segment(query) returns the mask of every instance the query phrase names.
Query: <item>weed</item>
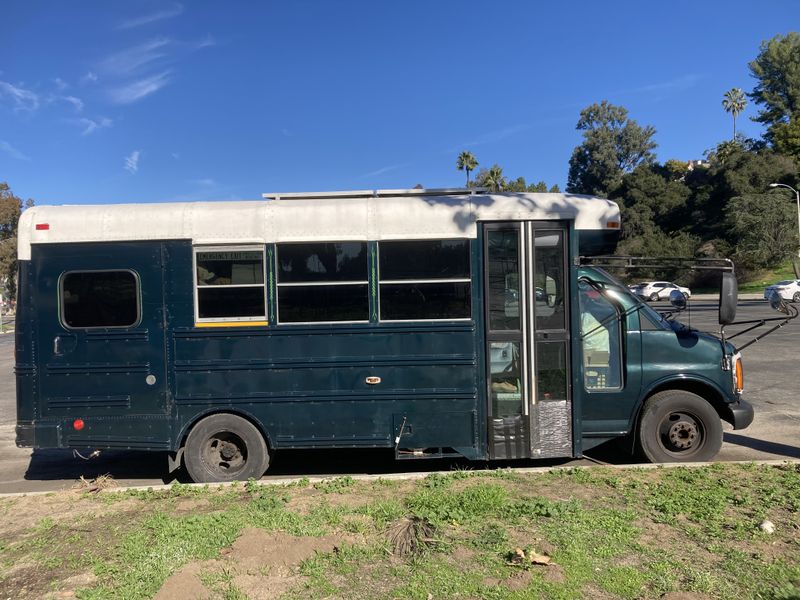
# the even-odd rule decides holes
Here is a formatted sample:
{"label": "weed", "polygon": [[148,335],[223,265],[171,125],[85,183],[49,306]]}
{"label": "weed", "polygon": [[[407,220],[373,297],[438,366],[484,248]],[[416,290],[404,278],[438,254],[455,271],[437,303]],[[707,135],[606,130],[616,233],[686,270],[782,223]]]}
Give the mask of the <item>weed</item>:
{"label": "weed", "polygon": [[345,492],[355,485],[355,481],[350,475],[336,478],[323,480],[314,484],[314,488],[327,494],[334,493],[341,494]]}

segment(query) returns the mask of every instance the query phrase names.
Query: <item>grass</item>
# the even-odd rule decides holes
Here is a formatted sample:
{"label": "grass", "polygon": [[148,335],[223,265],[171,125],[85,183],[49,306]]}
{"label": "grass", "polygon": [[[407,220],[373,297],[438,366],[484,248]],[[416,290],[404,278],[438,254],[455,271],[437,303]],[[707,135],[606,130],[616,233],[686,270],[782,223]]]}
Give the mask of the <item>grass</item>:
{"label": "grass", "polygon": [[762,271],[751,276],[748,281],[739,283],[739,291],[752,293],[755,292],[763,292],[765,287],[773,284],[779,281],[790,279],[795,279],[792,261],[790,260],[773,269]]}
{"label": "grass", "polygon": [[[72,588],[78,598],[151,598],[169,576],[188,563],[213,559],[216,566],[199,579],[213,598],[246,599],[242,576],[259,577],[260,571],[226,559],[226,554],[245,527],[293,535],[298,542],[329,536],[338,540],[333,552],[315,552],[285,572],[285,598],[517,598],[658,598],[667,592],[690,591],[716,598],[756,598],[782,600],[800,596],[800,469],[793,464],[780,467],[717,465],[706,468],[616,471],[602,468],[563,470],[538,475],[509,472],[435,474],[416,482],[359,481],[342,477],[313,485],[267,486],[252,482],[222,489],[175,486],[166,492],[114,492],[19,499],[3,505],[4,514],[31,514],[23,529],[7,518],[0,526],[0,596],[34,599],[54,590],[69,590],[67,580],[77,573],[90,573],[95,581]],[[515,556],[549,555],[552,564],[546,566],[509,558]],[[774,522],[777,531],[770,536],[757,528],[765,518]],[[60,501],[64,510],[36,511],[36,502],[52,507]]]}

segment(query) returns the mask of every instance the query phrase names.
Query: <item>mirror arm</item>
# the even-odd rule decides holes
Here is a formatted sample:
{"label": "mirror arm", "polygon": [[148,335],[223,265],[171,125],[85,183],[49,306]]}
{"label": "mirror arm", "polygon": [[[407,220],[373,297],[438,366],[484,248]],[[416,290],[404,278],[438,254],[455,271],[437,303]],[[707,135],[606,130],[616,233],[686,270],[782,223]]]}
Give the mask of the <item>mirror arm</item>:
{"label": "mirror arm", "polygon": [[749,342],[738,348],[737,351],[740,352],[749,346],[759,341],[768,335],[784,326],[790,321],[798,317],[799,312],[796,308],[792,307],[790,308],[795,314],[783,319],[779,318],[768,319],[771,320],[782,320],[782,322],[759,335]]}
{"label": "mirror arm", "polygon": [[[756,324],[751,326],[736,333],[732,335],[727,337],[728,340],[733,339],[738,336],[753,330],[764,325],[766,323],[766,319],[755,322]],[[774,320],[781,320],[785,319],[785,317],[781,317]],[[733,323],[736,324],[744,324],[742,323]]]}

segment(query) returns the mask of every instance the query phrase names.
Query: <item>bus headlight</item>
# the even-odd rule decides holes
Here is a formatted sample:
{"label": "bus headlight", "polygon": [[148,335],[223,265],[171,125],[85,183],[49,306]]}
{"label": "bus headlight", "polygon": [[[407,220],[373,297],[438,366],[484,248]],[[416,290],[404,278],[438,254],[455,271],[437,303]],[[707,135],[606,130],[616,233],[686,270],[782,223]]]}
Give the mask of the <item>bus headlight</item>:
{"label": "bus headlight", "polygon": [[734,377],[734,389],[737,394],[741,394],[744,388],[743,367],[741,355],[737,353],[733,358],[734,362],[734,367],[733,371]]}

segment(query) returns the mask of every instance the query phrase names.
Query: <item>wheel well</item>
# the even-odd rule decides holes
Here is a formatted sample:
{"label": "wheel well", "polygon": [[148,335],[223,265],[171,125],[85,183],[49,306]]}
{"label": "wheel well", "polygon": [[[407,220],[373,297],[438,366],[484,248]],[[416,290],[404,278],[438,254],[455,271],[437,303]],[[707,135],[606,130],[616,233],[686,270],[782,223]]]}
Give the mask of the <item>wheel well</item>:
{"label": "wheel well", "polygon": [[184,447],[189,434],[196,424],[205,418],[213,415],[222,414],[230,414],[244,419],[252,424],[261,434],[264,440],[268,450],[273,450],[270,438],[261,422],[252,415],[246,412],[238,410],[227,409],[213,409],[197,415],[188,423],[184,427],[179,437],[180,441],[178,447],[178,451]]}
{"label": "wheel well", "polygon": [[706,400],[715,410],[722,419],[732,424],[732,416],[729,409],[720,392],[710,385],[694,380],[680,379],[667,381],[660,384],[652,389],[639,407],[636,414],[634,422],[634,428],[639,419],[643,405],[646,401],[656,393],[668,390],[684,390],[695,394]]}

